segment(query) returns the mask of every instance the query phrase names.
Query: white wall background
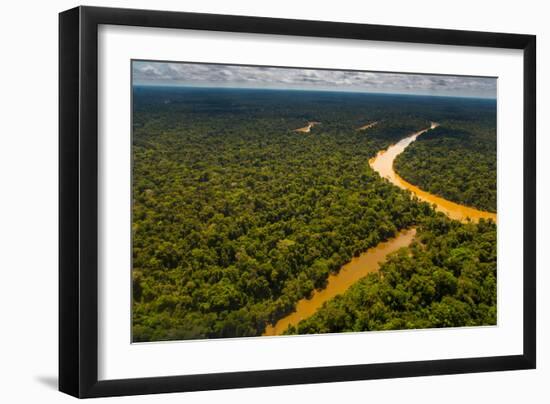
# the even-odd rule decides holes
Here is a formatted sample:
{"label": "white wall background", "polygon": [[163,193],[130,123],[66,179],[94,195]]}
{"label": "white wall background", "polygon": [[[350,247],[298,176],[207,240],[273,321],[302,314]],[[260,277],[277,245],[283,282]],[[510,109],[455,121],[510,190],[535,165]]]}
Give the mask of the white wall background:
{"label": "white wall background", "polygon": [[[80,4],[73,1],[61,0],[54,3],[34,1],[6,2],[2,6],[0,80],[1,112],[0,145],[0,401],[7,403],[61,403],[71,401],[70,397],[57,392],[57,23],[57,13]],[[550,26],[545,2],[530,0],[519,2],[461,0],[452,2],[432,0],[371,2],[352,0],[332,2],[288,0],[270,1],[246,0],[130,1],[111,0],[107,1],[90,1],[87,5],[142,8],[279,17],[441,28],[529,33],[538,35],[538,197],[538,370],[325,384],[119,398],[108,402],[143,403],[203,403],[304,402],[333,403],[344,399],[349,402],[370,401],[421,403],[511,402],[547,403],[550,399],[550,351],[547,346],[550,339],[550,277],[544,269],[550,264],[550,238],[545,230],[550,224],[549,214],[540,208],[550,203],[550,194],[544,178],[550,174],[550,162],[542,153],[550,144],[545,134],[550,130],[550,121],[545,113],[550,109],[550,77],[543,73],[550,71]]]}

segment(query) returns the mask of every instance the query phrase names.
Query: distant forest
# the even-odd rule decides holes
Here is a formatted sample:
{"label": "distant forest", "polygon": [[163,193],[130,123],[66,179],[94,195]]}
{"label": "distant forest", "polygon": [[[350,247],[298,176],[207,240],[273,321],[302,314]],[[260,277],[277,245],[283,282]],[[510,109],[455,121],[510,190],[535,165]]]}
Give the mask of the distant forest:
{"label": "distant forest", "polygon": [[[383,300],[379,318],[363,330],[375,329],[484,324],[494,323],[496,294],[495,227],[490,223],[464,225],[447,219],[403,190],[394,186],[371,169],[368,162],[376,153],[415,131],[428,127],[431,121],[445,122],[447,137],[454,130],[477,134],[489,115],[495,114],[494,101],[452,98],[295,91],[181,88],[175,87],[133,87],[133,202],[132,243],[133,341],[148,341],[259,336],[266,327],[293,311],[297,302],[325,285],[329,274],[334,273],[354,256],[395,235],[399,230],[419,226],[418,243],[393,257],[383,268],[400,279],[368,277],[320,310],[316,315],[288,333],[309,330],[355,330],[366,302],[356,297],[365,284],[370,301]],[[470,175],[467,195],[482,195],[487,188],[487,174],[481,168]],[[347,310],[351,315],[337,324],[325,323],[327,310]],[[457,150],[475,148],[472,139],[456,135]],[[395,287],[402,305],[384,300],[389,287]],[[320,122],[308,134],[293,131],[310,121]],[[490,161],[492,150],[481,147],[479,161]],[[378,125],[360,132],[357,128],[375,120]],[[407,166],[399,164],[398,169],[407,178]],[[435,136],[440,132],[432,131],[418,138]],[[416,311],[410,311],[414,302],[421,302]],[[451,309],[448,320],[441,316]]]}

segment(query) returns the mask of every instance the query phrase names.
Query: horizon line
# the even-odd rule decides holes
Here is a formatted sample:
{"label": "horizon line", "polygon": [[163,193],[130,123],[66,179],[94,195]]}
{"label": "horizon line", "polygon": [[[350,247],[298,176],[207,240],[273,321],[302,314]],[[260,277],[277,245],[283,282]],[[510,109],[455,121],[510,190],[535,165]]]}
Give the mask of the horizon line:
{"label": "horizon line", "polygon": [[157,87],[180,88],[203,89],[236,90],[248,90],[287,91],[320,92],[342,93],[359,94],[381,95],[412,96],[429,97],[452,98],[462,98],[488,100],[497,100],[497,96],[493,97],[479,96],[457,95],[430,94],[416,93],[381,92],[360,91],[340,89],[336,90],[308,88],[285,88],[263,87],[244,87],[222,86],[211,86],[201,85],[197,86],[193,85],[158,83],[131,83],[132,87]]}

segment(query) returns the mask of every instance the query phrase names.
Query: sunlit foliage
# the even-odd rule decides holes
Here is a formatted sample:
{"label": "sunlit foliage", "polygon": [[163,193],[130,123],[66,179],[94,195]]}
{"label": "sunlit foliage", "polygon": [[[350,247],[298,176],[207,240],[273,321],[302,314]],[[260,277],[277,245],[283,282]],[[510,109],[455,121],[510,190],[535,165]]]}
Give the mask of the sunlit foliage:
{"label": "sunlit foliage", "polygon": [[[261,335],[267,326],[293,311],[297,301],[310,295],[315,288],[323,288],[328,277],[354,256],[395,235],[398,230],[416,225],[435,215],[430,207],[411,198],[410,194],[392,185],[370,169],[367,161],[378,152],[411,132],[430,126],[428,121],[477,111],[477,106],[462,101],[417,97],[311,92],[135,87],[134,92],[133,129],[132,241],[133,341],[147,341],[250,336]],[[308,134],[293,132],[310,121],[320,121]],[[357,131],[356,127],[378,120],[378,125],[365,131]]]}

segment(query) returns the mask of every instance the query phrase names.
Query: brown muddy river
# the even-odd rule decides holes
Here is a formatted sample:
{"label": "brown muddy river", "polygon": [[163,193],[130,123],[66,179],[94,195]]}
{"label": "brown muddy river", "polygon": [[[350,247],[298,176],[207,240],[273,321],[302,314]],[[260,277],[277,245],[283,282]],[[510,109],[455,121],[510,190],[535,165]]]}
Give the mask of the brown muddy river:
{"label": "brown muddy river", "polygon": [[[327,286],[323,289],[314,291],[310,299],[303,299],[298,302],[294,312],[279,320],[274,326],[269,325],[263,335],[268,336],[280,335],[291,325],[296,325],[302,320],[311,316],[327,301],[344,292],[357,281],[368,274],[377,271],[388,255],[411,243],[416,233],[416,229],[412,228],[398,233],[396,237],[381,243],[358,256],[353,258],[350,262],[344,265],[337,274],[331,274],[328,279]],[[441,211],[453,219],[463,221],[469,219],[475,222],[482,218],[497,220],[496,213],[482,211],[452,202],[427,192],[401,178],[393,169],[393,163],[396,157],[419,136],[429,130],[437,127],[438,123],[432,123],[430,128],[414,133],[391,146],[387,150],[381,151],[369,161],[370,166],[382,176],[400,188],[409,190],[420,199],[436,206],[436,210]],[[308,126],[295,130],[307,133],[316,122],[309,122]]]}
{"label": "brown muddy river", "polygon": [[352,285],[360,279],[370,273],[378,271],[380,264],[384,262],[388,254],[392,253],[403,247],[408,246],[412,241],[416,233],[416,229],[412,228],[398,233],[397,236],[387,241],[379,243],[378,245],[368,250],[341,267],[340,271],[336,274],[331,274],[328,279],[327,286],[321,290],[315,290],[310,299],[303,299],[298,302],[296,307],[296,311],[278,321],[274,326],[269,325],[263,335],[267,336],[280,335],[287,329],[289,325],[295,325],[302,320],[311,316],[321,307],[323,303],[339,294],[343,293]]}
{"label": "brown muddy river", "polygon": [[429,130],[439,126],[435,123],[432,123],[431,127],[415,133],[403,139],[386,150],[379,152],[377,156],[369,161],[370,166],[382,176],[400,188],[409,190],[423,201],[436,205],[436,210],[441,211],[451,218],[457,220],[464,222],[469,218],[476,223],[481,218],[497,220],[497,214],[489,212],[478,210],[474,208],[458,204],[427,192],[401,178],[393,169],[393,164],[396,157],[405,150],[405,148],[415,141],[417,137]]}

